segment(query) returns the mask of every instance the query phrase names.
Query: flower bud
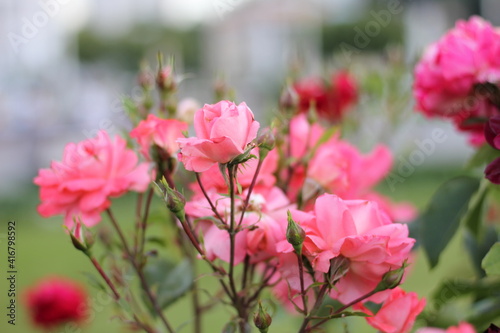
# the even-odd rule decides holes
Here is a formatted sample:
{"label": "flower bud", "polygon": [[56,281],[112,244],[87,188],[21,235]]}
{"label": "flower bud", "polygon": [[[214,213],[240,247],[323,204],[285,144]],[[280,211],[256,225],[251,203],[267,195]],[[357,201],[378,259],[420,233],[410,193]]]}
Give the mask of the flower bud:
{"label": "flower bud", "polygon": [[83,226],[80,220],[75,219],[75,225],[72,230],[69,230],[70,237],[73,245],[76,249],[83,252],[88,255],[90,249],[94,243],[94,237],[92,233]]}
{"label": "flower bud", "polygon": [[184,209],[186,201],[184,197],[181,193],[176,190],[172,189],[167,185],[166,188],[165,198],[164,198],[167,208],[178,217],[181,221],[185,219],[185,214]]}
{"label": "flower bud", "polygon": [[257,137],[256,142],[256,143],[259,148],[259,155],[260,159],[262,159],[266,157],[269,151],[271,151],[275,146],[275,138],[273,133],[271,129],[267,128],[262,131],[262,133]]}
{"label": "flower bud", "polygon": [[283,90],[279,100],[279,105],[282,110],[288,110],[296,108],[298,104],[298,96],[296,92],[289,86],[288,86],[283,89]]}
{"label": "flower bud", "polygon": [[167,91],[170,92],[175,90],[177,85],[176,84],[175,78],[174,76],[172,67],[169,65],[164,68],[160,68],[157,74],[156,81],[158,88],[163,91]]}
{"label": "flower bud", "polygon": [[404,274],[405,269],[407,265],[406,264],[406,260],[401,267],[397,269],[388,271],[383,275],[382,280],[377,286],[374,291],[378,292],[383,291],[389,289],[393,289],[400,285],[402,281]]}
{"label": "flower bud", "polygon": [[268,329],[272,322],[272,318],[271,317],[263,308],[261,303],[259,301],[258,310],[254,316],[254,323],[261,333],[267,333]]}
{"label": "flower bud", "polygon": [[286,232],[286,238],[288,242],[292,245],[295,251],[298,255],[302,255],[302,245],[306,236],[305,232],[300,225],[295,222],[292,218],[290,211],[288,211],[287,214],[288,224]]}
{"label": "flower bud", "polygon": [[171,188],[165,178],[164,176],[159,182],[155,182],[155,184],[162,194],[166,206],[171,212],[175,214],[177,218],[181,221],[185,221],[185,211],[184,209],[186,201],[184,197],[181,193],[176,190]]}
{"label": "flower bud", "polygon": [[350,263],[349,259],[341,255],[330,260],[330,268],[329,272],[330,276],[330,282],[333,284],[345,275],[349,270]]}

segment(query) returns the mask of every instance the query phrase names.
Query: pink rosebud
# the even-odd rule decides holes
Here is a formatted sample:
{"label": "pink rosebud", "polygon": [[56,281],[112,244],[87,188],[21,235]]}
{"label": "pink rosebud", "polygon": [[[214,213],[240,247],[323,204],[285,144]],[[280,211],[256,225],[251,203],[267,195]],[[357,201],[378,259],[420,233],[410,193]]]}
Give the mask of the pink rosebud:
{"label": "pink rosebud", "polygon": [[135,128],[130,132],[130,136],[135,139],[136,139],[139,144],[141,149],[141,153],[145,156],[147,160],[151,160],[150,151],[152,145],[154,144],[161,148],[170,156],[175,156],[175,153],[179,150],[179,146],[176,140],[180,138],[184,137],[183,132],[187,131],[188,127],[187,123],[172,119],[162,119],[152,114],[149,114],[146,120],[141,121],[136,128]]}
{"label": "pink rosebud", "polygon": [[371,316],[366,318],[367,322],[373,327],[382,332],[387,333],[405,333],[410,331],[414,324],[417,316],[424,309],[426,301],[423,299],[419,300],[417,294],[413,292],[408,293],[398,287],[391,290],[389,295],[379,310],[375,315],[369,310],[361,304],[354,306],[354,309],[362,311]]}
{"label": "pink rosebud", "polygon": [[85,226],[93,226],[101,220],[101,212],[107,209],[111,203],[110,198],[120,196],[131,190],[141,192],[146,190],[151,180],[148,163],[138,163],[138,157],[134,151],[127,148],[125,140],[117,136],[112,140],[105,131],[100,131],[96,137],[76,144],[71,142],[64,149],[63,160],[59,162],[53,161],[49,169],[40,169],[38,175],[33,182],[40,187],[40,193],[41,203],[38,208],[38,212],[44,217],[60,214],[64,214],[66,226],[71,229],[74,223],[74,218],[79,218]]}
{"label": "pink rosebud", "polygon": [[201,109],[196,112],[194,123],[196,133],[196,137],[178,139],[177,141],[180,145],[181,151],[179,154],[179,160],[183,162],[187,170],[198,172],[202,172],[209,169],[215,163],[225,164],[244,152],[250,142],[255,139],[260,125],[254,118],[254,115],[244,102],[238,105],[228,101],[223,101],[210,105],[207,104]]}
{"label": "pink rosebud", "polygon": [[30,317],[34,325],[46,330],[53,329],[60,325],[70,322],[81,324],[86,317],[88,306],[88,296],[82,287],[78,284],[68,279],[57,277],[51,277],[38,282],[38,284],[28,289],[25,294],[24,302]]}

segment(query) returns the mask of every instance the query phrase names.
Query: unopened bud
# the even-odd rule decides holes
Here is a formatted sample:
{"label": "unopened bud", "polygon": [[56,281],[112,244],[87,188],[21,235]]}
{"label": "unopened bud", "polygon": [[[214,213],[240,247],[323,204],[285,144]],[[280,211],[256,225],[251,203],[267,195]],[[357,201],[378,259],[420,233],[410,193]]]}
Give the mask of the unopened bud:
{"label": "unopened bud", "polygon": [[259,148],[259,155],[260,159],[262,159],[266,157],[269,151],[271,151],[275,146],[275,138],[273,133],[271,129],[266,127],[258,137],[256,141],[256,143]]}
{"label": "unopened bud", "polygon": [[300,225],[295,222],[292,217],[289,210],[287,213],[288,224],[286,232],[286,238],[288,242],[292,245],[295,251],[298,255],[302,255],[302,245],[306,236],[305,232]]}
{"label": "unopened bud", "polygon": [[68,230],[70,235],[71,240],[73,245],[76,249],[85,253],[85,254],[89,254],[90,249],[94,243],[94,237],[92,233],[83,226],[80,220],[75,220],[75,225],[72,230]]}
{"label": "unopened bud", "polygon": [[214,86],[214,92],[216,100],[223,100],[227,98],[228,93],[228,89],[226,83],[223,78],[219,78],[215,81]]}
{"label": "unopened bud", "polygon": [[330,281],[332,284],[339,280],[341,278],[349,271],[350,263],[349,259],[341,255],[330,260]]}
{"label": "unopened bud", "polygon": [[375,289],[376,292],[378,292],[389,289],[393,289],[400,285],[403,278],[404,273],[406,266],[407,266],[405,261],[402,266],[400,268],[393,270],[387,272],[383,275],[382,280],[377,286]]}
{"label": "unopened bud", "polygon": [[261,333],[267,333],[270,326],[272,322],[272,318],[271,317],[263,308],[261,303],[259,302],[258,306],[258,310],[255,314],[253,320],[254,318],[254,323]]}
{"label": "unopened bud", "polygon": [[177,85],[176,86],[175,76],[174,76],[172,67],[169,65],[163,68],[160,68],[157,74],[156,81],[158,88],[163,91],[167,91],[170,92],[175,90]]}
{"label": "unopened bud", "polygon": [[182,221],[184,220],[185,216],[184,208],[186,203],[184,196],[179,192],[177,190],[171,189],[165,181],[166,186],[165,187],[166,190],[164,199],[166,204],[167,208],[173,213]]}
{"label": "unopened bud", "polygon": [[298,96],[296,92],[289,86],[286,86],[283,90],[280,97],[279,101],[279,105],[282,110],[288,110],[296,108],[298,104]]}

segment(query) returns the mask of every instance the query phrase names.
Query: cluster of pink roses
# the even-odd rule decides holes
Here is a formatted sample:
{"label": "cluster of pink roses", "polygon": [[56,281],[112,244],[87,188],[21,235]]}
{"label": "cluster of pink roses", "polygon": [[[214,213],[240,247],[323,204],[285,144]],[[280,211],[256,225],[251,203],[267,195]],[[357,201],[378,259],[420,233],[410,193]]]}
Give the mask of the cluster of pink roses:
{"label": "cluster of pink roses", "polygon": [[[379,146],[371,154],[364,156],[355,148],[336,135],[322,143],[318,141],[326,132],[319,124],[309,124],[304,114],[299,114],[290,121],[289,134],[282,140],[289,145],[290,156],[294,161],[293,168],[279,172],[279,148],[270,151],[264,160],[252,159],[237,169],[236,182],[239,186],[234,210],[241,215],[240,230],[235,236],[233,265],[241,264],[245,259],[263,269],[271,263],[278,268],[273,278],[276,282],[275,295],[284,302],[287,308],[293,308],[293,303],[301,305],[298,267],[292,245],[286,240],[287,218],[286,211],[291,210],[293,219],[304,229],[303,253],[316,273],[306,277],[307,288],[314,282],[324,282],[324,275],[330,271],[332,260],[345,259],[345,275],[338,280],[330,293],[331,297],[345,304],[352,302],[375,289],[387,272],[400,268],[409,256],[414,240],[408,237],[408,228],[405,224],[393,223],[389,215],[410,219],[415,215],[412,207],[387,204],[387,200],[373,193],[371,187],[387,174],[392,164],[391,154],[385,147]],[[207,257],[211,260],[219,259],[230,263],[231,242],[228,230],[231,210],[227,179],[228,175],[223,175],[215,163],[227,163],[240,157],[246,151],[258,155],[261,148],[256,143],[256,123],[250,110],[243,103],[238,106],[226,101],[204,106],[195,116],[196,138],[180,139],[181,151],[179,155],[186,168],[200,173],[200,186],[193,184],[194,197],[186,205],[186,214],[198,223]],[[411,310],[404,314],[408,324],[397,331],[406,333],[425,303],[412,295]],[[304,192],[312,182],[315,189],[302,199],[303,210],[297,209],[297,195]],[[388,293],[379,293],[371,299],[381,303],[389,297]],[[291,180],[280,188],[276,176]],[[398,297],[407,297],[403,291],[391,296],[391,302]],[[365,196],[385,203],[381,208],[376,201],[362,200]],[[230,143],[231,149],[217,149],[225,146]],[[213,223],[213,219],[220,219],[219,223]]]}
{"label": "cluster of pink roses", "polygon": [[[385,274],[403,267],[415,240],[409,237],[407,225],[394,223],[392,219],[409,220],[416,214],[411,206],[393,204],[372,190],[373,186],[389,172],[392,164],[391,154],[385,146],[379,146],[366,156],[335,134],[329,136],[320,124],[311,124],[303,112],[293,116],[287,133],[274,132],[281,142],[275,149],[273,135],[270,131],[258,137],[259,124],[245,102],[237,105],[227,100],[198,109],[194,117],[195,137],[185,138],[183,134],[187,129],[187,124],[178,120],[164,119],[151,115],[139,123],[130,135],[138,142],[141,154],[148,162],[174,158],[180,147],[178,158],[188,170],[196,172],[199,182],[191,185],[193,196],[185,205],[185,212],[197,234],[201,234],[204,257],[212,261],[217,259],[237,265],[245,261],[262,271],[270,271],[268,278],[274,286],[274,293],[289,309],[295,304],[303,304],[299,296],[304,292],[311,294],[308,303],[313,301],[311,285],[315,283],[333,283],[325,280],[335,262],[341,262],[344,273],[335,280],[335,287],[328,292],[330,296],[345,304],[355,303],[376,288],[382,281]],[[148,163],[139,163],[137,155],[126,147],[124,139],[117,137],[112,141],[105,132],[100,132],[97,138],[66,146],[63,162],[53,162],[51,168],[41,170],[35,181],[41,188],[41,204],[39,210],[44,216],[64,213],[67,226],[71,227],[74,219],[90,227],[100,221],[100,213],[110,206],[110,198],[122,195],[128,190],[145,191],[155,174]],[[304,230],[303,255],[311,264],[315,274],[303,276],[308,291],[301,290],[297,260],[292,246],[287,240],[287,211],[291,211],[291,216]],[[425,303],[401,291],[379,292],[368,299],[388,307],[399,299],[407,299],[411,307],[404,314],[406,324],[398,328],[397,332],[406,332]],[[291,161],[290,167],[282,167],[285,160]],[[158,179],[165,170],[158,170]],[[234,176],[234,182],[227,180]]]}
{"label": "cluster of pink roses", "polygon": [[498,85],[500,81],[500,60],[498,56],[500,49],[500,31],[480,17],[473,17],[468,21],[458,21],[455,28],[451,30],[438,41],[428,47],[415,70],[415,78],[414,93],[417,103],[417,108],[430,118],[435,116],[449,118],[453,121],[459,130],[471,133],[471,142],[476,145],[484,144],[484,125],[486,120],[499,112],[500,98]]}

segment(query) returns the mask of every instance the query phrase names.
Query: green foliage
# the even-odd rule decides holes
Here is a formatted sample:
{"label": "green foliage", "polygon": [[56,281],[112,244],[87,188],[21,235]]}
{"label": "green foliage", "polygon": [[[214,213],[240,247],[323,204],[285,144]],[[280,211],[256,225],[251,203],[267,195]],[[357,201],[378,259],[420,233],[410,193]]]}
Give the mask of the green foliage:
{"label": "green foliage", "polygon": [[111,65],[120,69],[135,70],[140,61],[144,58],[148,51],[155,52],[159,49],[168,51],[168,53],[177,55],[182,64],[187,68],[191,70],[197,69],[201,63],[200,58],[200,46],[201,30],[198,28],[187,30],[178,30],[157,25],[150,24],[148,25],[137,25],[117,36],[105,36],[96,33],[90,28],[85,29],[80,32],[77,38],[79,57],[82,62],[94,62],[103,61]]}
{"label": "green foliage", "polygon": [[488,276],[500,276],[500,242],[496,242],[491,248],[489,252],[487,253],[482,262],[482,267],[485,271]]}
{"label": "green foliage", "polygon": [[489,188],[490,182],[483,178],[479,190],[473,195],[470,201],[469,208],[464,218],[464,224],[475,237],[479,240],[481,230],[484,212],[484,208]]}
{"label": "green foliage", "polygon": [[383,51],[388,45],[395,44],[401,44],[403,39],[403,34],[404,30],[402,21],[395,18],[385,28],[381,28],[379,33],[373,37],[368,37],[369,41],[365,47],[360,48],[355,42],[360,30],[365,34],[365,28],[369,23],[374,22],[374,18],[369,15],[358,21],[342,24],[336,24],[324,25],[322,28],[321,38],[323,50],[322,51],[324,56],[328,56],[334,53],[341,52],[341,45],[344,43],[357,49],[363,52],[368,51]]}
{"label": "green foliage", "polygon": [[431,268],[437,265],[441,252],[443,251],[458,229],[461,220],[466,212],[470,198],[477,190],[479,186],[479,182],[476,178],[462,176],[450,180],[441,185],[430,201],[427,209],[418,220],[420,224],[420,241],[427,255]]}
{"label": "green foliage", "polygon": [[[192,286],[194,279],[194,273],[191,263],[186,259],[176,263],[172,261],[164,259],[156,259],[150,261],[145,268],[145,272],[146,278],[149,284],[156,292],[156,296],[159,304],[162,309],[166,308],[184,295]],[[145,303],[148,304],[147,300]]]}

